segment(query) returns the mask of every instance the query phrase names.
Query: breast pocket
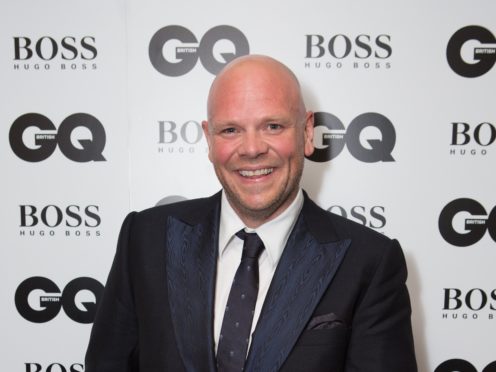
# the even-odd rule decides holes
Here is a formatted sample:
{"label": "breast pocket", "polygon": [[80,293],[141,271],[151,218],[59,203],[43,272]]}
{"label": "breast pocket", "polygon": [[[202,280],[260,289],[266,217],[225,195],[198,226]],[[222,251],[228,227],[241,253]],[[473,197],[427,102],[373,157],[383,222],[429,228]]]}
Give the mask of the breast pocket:
{"label": "breast pocket", "polygon": [[330,329],[307,330],[302,333],[281,369],[280,372],[306,372],[310,371],[315,372],[325,371],[330,372],[343,372],[344,368],[350,329],[344,325]]}

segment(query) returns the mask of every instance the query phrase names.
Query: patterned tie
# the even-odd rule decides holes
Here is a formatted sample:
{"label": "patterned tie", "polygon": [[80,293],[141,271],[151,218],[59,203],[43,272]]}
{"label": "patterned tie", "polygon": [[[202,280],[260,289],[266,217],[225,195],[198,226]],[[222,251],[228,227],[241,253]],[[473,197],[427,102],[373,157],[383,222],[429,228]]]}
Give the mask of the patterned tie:
{"label": "patterned tie", "polygon": [[263,242],[256,233],[246,233],[243,229],[235,234],[244,241],[242,256],[240,264],[236,272],[231,288],[227,302],[220,335],[217,355],[218,369],[219,372],[238,372],[243,370],[246,357],[252,323],[258,292],[259,282],[258,259],[264,248]]}

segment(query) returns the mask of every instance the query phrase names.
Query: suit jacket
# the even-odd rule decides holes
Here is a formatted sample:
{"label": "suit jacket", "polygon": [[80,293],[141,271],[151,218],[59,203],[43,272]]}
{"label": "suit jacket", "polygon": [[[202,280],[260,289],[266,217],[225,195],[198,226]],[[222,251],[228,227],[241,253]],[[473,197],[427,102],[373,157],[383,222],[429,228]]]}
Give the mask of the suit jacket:
{"label": "suit jacket", "polygon": [[[410,318],[411,308],[405,281],[407,273],[404,257],[398,242],[322,209],[305,195],[304,205],[282,255],[268,291],[252,340],[245,371],[408,372],[416,372],[416,365]],[[127,216],[121,230],[116,254],[95,319],[86,356],[86,372],[113,372],[216,371],[213,335],[214,297],[220,209],[220,193],[208,198],[192,200],[153,208]]]}

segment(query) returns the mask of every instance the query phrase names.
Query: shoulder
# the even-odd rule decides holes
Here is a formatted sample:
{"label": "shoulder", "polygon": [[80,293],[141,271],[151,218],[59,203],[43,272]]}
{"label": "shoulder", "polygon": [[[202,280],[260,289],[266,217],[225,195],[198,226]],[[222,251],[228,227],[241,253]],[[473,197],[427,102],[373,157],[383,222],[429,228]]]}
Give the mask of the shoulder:
{"label": "shoulder", "polygon": [[364,241],[373,242],[379,244],[386,244],[392,240],[384,235],[372,229],[343,217],[330,212],[320,207],[305,194],[305,199],[302,212],[304,218],[307,224],[308,229],[318,240],[323,242],[350,239],[354,241]]}
{"label": "shoulder", "polygon": [[306,196],[302,213],[310,233],[321,243],[336,241],[350,240],[350,244],[347,253],[348,261],[365,263],[375,266],[381,261],[389,257],[400,263],[404,260],[403,254],[400,246],[397,240],[391,238],[370,228],[323,209],[314,203],[311,199]]}
{"label": "shoulder", "polygon": [[148,221],[157,219],[162,220],[169,217],[174,217],[189,223],[194,223],[201,220],[210,212],[220,207],[220,192],[209,197],[199,198],[181,201],[169,204],[156,206],[140,211],[135,214],[135,219]]}

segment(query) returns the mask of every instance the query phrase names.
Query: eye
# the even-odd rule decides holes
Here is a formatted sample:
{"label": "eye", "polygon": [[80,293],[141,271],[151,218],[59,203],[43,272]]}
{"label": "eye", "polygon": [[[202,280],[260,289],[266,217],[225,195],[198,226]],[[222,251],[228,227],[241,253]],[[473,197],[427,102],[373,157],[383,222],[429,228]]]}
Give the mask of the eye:
{"label": "eye", "polygon": [[275,123],[269,123],[267,126],[270,131],[279,131],[283,129],[283,126],[281,124]]}
{"label": "eye", "polygon": [[226,135],[231,135],[237,133],[237,132],[236,128],[232,127],[229,127],[225,128],[221,130],[221,134]]}

